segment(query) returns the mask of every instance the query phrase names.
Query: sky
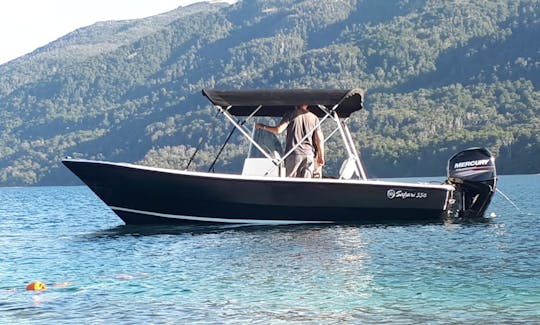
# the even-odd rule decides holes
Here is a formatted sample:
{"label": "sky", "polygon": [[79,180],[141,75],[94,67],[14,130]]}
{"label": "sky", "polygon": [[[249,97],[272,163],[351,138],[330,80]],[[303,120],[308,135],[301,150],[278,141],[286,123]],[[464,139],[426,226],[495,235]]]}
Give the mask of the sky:
{"label": "sky", "polygon": [[165,12],[200,1],[201,0],[7,0],[0,3],[0,64],[4,63],[31,52],[37,48],[45,45],[79,28],[93,24],[99,21],[133,19],[151,16]]}

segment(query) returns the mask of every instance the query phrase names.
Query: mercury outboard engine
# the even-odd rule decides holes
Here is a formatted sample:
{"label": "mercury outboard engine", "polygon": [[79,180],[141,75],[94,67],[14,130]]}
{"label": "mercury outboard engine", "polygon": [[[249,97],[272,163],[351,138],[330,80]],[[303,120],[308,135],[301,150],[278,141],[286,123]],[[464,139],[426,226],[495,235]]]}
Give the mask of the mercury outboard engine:
{"label": "mercury outboard engine", "polygon": [[458,217],[463,218],[482,218],[488,206],[495,191],[496,183],[496,175],[495,160],[490,151],[484,148],[470,148],[456,154],[449,159],[448,164],[448,182],[456,187],[455,198]]}

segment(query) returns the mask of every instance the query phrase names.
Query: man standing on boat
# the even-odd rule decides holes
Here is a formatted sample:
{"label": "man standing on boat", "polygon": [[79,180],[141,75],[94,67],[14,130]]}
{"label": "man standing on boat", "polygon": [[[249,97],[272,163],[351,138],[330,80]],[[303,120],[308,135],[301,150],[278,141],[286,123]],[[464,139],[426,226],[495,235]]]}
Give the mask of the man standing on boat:
{"label": "man standing on boat", "polygon": [[287,177],[298,177],[311,178],[316,170],[320,170],[324,164],[324,138],[321,130],[318,126],[319,121],[316,115],[310,112],[307,104],[296,105],[294,110],[286,114],[277,126],[270,126],[258,123],[256,124],[256,128],[265,130],[274,134],[280,134],[287,129],[286,142],[286,150],[287,154],[293,148],[293,152],[285,159],[285,166]]}

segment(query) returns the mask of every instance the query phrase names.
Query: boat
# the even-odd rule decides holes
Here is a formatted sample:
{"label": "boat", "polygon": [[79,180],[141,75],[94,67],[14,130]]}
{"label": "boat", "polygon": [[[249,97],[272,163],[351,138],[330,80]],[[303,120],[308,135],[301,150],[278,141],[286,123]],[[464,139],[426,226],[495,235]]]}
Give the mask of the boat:
{"label": "boat", "polygon": [[[214,163],[208,171],[193,171],[188,169],[167,169],[128,163],[66,158],[61,162],[90,188],[112,211],[127,224],[166,224],[191,223],[276,225],[285,224],[373,224],[435,222],[483,218],[495,191],[497,181],[495,159],[486,148],[468,148],[449,158],[447,178],[437,183],[412,182],[368,179],[348,125],[351,115],[363,109],[364,93],[363,89],[260,89],[228,90],[203,89],[202,93],[225,119],[249,141],[249,150],[241,172],[236,174],[214,172]],[[332,126],[324,142],[335,136],[341,138],[346,154],[338,174],[314,178],[293,178],[284,176],[284,161],[293,151],[283,152],[279,138],[267,138],[270,133],[257,130],[252,122],[262,118],[280,118],[297,104],[309,104],[309,108],[319,119],[318,127]],[[312,136],[313,129],[306,136]]]}

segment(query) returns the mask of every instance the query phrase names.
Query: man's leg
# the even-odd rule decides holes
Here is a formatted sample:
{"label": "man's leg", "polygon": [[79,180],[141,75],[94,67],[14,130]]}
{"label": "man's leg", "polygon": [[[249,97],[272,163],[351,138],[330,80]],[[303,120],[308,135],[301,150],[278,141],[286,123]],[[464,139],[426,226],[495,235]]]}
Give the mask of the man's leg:
{"label": "man's leg", "polygon": [[307,156],[291,154],[290,156],[285,159],[286,176],[289,177],[304,177],[302,173],[303,172],[301,169],[303,164],[306,157]]}

